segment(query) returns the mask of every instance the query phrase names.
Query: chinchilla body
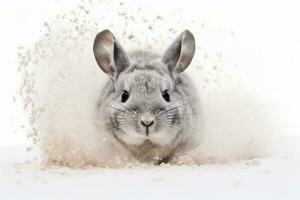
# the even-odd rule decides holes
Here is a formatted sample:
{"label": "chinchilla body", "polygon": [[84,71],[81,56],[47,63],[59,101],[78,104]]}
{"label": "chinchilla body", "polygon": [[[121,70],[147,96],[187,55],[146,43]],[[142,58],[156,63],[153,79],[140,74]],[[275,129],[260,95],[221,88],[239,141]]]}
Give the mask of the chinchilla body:
{"label": "chinchilla body", "polygon": [[152,52],[142,51],[137,51],[127,54],[110,31],[106,30],[99,33],[96,37],[94,44],[94,52],[97,63],[100,67],[110,78],[100,93],[100,97],[97,106],[97,121],[102,124],[107,132],[135,158],[140,161],[154,163],[168,162],[174,155],[182,153],[197,146],[200,133],[198,129],[199,125],[199,101],[197,91],[192,82],[183,72],[189,65],[193,57],[195,49],[195,41],[193,35],[187,30],[180,34],[163,55],[156,54]]}

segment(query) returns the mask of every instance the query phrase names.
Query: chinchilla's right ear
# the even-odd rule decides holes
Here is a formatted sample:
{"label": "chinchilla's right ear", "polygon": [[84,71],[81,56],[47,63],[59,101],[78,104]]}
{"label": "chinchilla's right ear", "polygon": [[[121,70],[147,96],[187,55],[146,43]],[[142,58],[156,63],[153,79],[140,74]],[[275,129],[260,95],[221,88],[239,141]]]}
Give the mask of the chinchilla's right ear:
{"label": "chinchilla's right ear", "polygon": [[191,62],[195,52],[195,39],[193,35],[190,31],[186,30],[180,34],[164,53],[162,60],[168,67],[171,73],[175,75],[180,73],[184,71],[189,65]]}
{"label": "chinchilla's right ear", "polygon": [[98,33],[95,39],[93,49],[96,60],[101,69],[113,79],[117,77],[119,73],[126,69],[129,65],[129,59],[126,53],[118,42],[115,38],[111,31],[107,30],[101,31],[103,32]]}

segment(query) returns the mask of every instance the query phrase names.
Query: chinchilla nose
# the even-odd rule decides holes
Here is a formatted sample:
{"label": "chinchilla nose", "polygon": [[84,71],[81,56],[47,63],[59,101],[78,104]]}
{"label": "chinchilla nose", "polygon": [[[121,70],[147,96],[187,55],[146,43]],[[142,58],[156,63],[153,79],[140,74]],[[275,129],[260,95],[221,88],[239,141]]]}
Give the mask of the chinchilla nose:
{"label": "chinchilla nose", "polygon": [[154,117],[152,115],[148,114],[144,114],[141,118],[141,121],[140,121],[143,126],[149,127],[154,124]]}
{"label": "chinchilla nose", "polygon": [[141,123],[142,125],[147,127],[151,126],[154,122],[155,121],[141,121]]}

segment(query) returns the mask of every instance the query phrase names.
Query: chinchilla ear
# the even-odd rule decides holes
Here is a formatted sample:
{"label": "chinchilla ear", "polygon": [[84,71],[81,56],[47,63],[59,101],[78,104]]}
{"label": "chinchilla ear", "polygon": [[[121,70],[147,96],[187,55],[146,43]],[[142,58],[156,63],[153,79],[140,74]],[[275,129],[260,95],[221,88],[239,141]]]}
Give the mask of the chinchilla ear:
{"label": "chinchilla ear", "polygon": [[105,30],[99,33],[98,33],[95,39],[93,49],[96,60],[101,69],[106,73],[112,78],[115,79],[119,73],[126,69],[129,65],[129,59],[127,55],[121,46],[115,38],[111,31],[107,30]]}
{"label": "chinchilla ear", "polygon": [[173,73],[178,74],[182,72],[188,67],[191,62],[194,55],[195,49],[195,40],[193,35],[190,31],[186,30],[184,32],[180,34],[164,53],[162,60],[168,67],[171,73]]}

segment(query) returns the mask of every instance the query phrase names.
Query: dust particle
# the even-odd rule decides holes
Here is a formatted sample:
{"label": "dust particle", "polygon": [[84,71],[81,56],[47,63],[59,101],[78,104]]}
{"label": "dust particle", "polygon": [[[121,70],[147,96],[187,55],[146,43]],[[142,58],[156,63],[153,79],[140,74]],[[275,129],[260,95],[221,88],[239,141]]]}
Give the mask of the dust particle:
{"label": "dust particle", "polygon": [[133,39],[134,37],[133,33],[132,35],[131,33],[128,37],[129,40]]}
{"label": "dust particle", "polygon": [[162,17],[158,15],[156,18],[160,20],[164,20],[163,19]]}
{"label": "dust particle", "polygon": [[32,147],[30,146],[25,148],[27,149],[26,150],[27,152],[32,151]]}

